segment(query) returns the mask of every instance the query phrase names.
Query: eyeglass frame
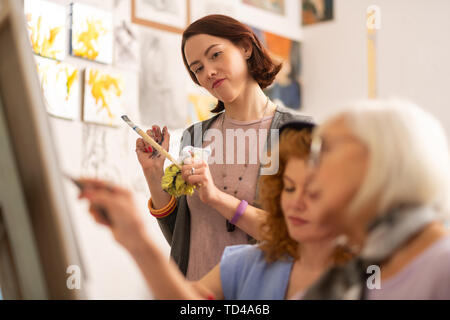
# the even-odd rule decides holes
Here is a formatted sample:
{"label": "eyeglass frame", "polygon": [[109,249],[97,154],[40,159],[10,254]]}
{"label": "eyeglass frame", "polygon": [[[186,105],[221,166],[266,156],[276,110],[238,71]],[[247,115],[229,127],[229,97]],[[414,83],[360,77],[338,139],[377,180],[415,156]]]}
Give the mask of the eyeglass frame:
{"label": "eyeglass frame", "polygon": [[[309,168],[317,169],[321,164],[323,152],[322,146],[323,147],[324,138],[321,136],[317,134],[313,134],[307,163]],[[334,143],[336,141],[352,141],[356,142],[358,141],[356,137],[347,135],[343,135],[334,139]]]}

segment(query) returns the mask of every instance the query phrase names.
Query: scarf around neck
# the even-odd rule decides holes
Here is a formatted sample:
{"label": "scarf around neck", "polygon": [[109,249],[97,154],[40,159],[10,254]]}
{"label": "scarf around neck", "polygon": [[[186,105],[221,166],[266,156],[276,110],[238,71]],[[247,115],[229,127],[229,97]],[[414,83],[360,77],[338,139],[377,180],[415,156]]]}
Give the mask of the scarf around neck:
{"label": "scarf around neck", "polygon": [[425,227],[436,219],[436,212],[429,206],[417,206],[413,207],[403,207],[392,210],[386,214],[375,219],[368,227],[368,235],[361,251],[359,255],[345,265],[332,267],[303,295],[302,299],[310,300],[323,299],[343,299],[347,300],[364,299],[366,291],[366,282],[368,277],[367,268],[372,265],[380,265],[389,258],[403,245],[414,236],[418,234]]}

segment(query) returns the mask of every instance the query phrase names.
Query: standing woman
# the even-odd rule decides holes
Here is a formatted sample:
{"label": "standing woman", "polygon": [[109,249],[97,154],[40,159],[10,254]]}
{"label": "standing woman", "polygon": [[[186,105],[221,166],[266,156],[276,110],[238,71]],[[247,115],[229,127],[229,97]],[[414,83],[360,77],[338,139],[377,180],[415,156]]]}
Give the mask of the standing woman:
{"label": "standing woman", "polygon": [[[136,143],[137,155],[150,189],[151,197],[148,205],[151,213],[156,217],[165,237],[171,246],[171,255],[182,272],[190,280],[198,280],[218,263],[226,246],[247,243],[253,238],[259,239],[259,227],[266,212],[253,205],[261,170],[258,143],[245,145],[245,163],[236,162],[236,152],[239,148],[234,142],[234,136],[255,132],[258,142],[260,132],[267,132],[266,142],[271,140],[272,129],[277,129],[289,120],[301,120],[308,121],[309,117],[300,115],[294,111],[276,105],[264,94],[263,89],[270,85],[281,68],[281,64],[274,63],[266,50],[250,28],[231,17],[220,15],[209,15],[192,23],[183,33],[181,51],[184,63],[193,81],[205,89],[218,99],[218,105],[211,111],[217,115],[205,121],[193,125],[184,131],[180,149],[189,145],[204,147],[209,146],[208,129],[215,129],[223,134],[223,150],[212,150],[217,163],[190,163],[188,160],[182,168],[182,175],[187,182],[198,186],[193,196],[182,196],[176,199],[161,189],[161,180],[163,173],[164,157],[156,153],[140,138]],[[168,151],[170,136],[166,126],[161,130],[157,125],[147,132]],[[233,156],[231,165],[225,161],[231,152]],[[257,159],[256,163],[249,161],[254,155]],[[223,153],[223,159],[217,159]]]}

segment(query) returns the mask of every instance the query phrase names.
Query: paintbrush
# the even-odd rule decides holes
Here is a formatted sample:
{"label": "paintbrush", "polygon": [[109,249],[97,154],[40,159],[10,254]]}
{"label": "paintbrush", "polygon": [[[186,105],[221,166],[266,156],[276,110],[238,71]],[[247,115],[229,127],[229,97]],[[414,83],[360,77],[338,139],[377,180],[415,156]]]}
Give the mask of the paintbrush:
{"label": "paintbrush", "polygon": [[181,170],[181,166],[169,153],[152,138],[146,133],[136,125],[125,115],[124,114],[121,118],[135,131],[148,143],[167,158],[173,163]]}
{"label": "paintbrush", "polygon": [[[98,205],[94,205],[93,207],[95,211],[99,213],[107,224],[111,225],[113,225],[112,224],[106,209],[103,207]],[[64,174],[64,176],[73,182],[78,188],[81,192],[87,187],[84,183],[73,177],[67,174]],[[112,187],[106,185],[105,189],[110,192],[114,192],[113,191]],[[94,188],[99,188],[95,186],[94,186]]]}

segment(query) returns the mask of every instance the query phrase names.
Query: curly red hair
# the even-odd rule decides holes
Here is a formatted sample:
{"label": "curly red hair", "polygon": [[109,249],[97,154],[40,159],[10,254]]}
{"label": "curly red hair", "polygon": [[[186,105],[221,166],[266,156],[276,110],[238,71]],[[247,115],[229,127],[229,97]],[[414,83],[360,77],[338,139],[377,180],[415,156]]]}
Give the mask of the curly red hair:
{"label": "curly red hair", "polygon": [[266,260],[272,262],[281,259],[287,255],[298,259],[298,243],[290,237],[288,231],[280,204],[281,195],[283,188],[283,175],[288,161],[292,158],[306,159],[309,153],[311,141],[311,129],[306,128],[299,131],[294,129],[288,129],[281,133],[279,147],[279,169],[277,174],[261,176],[259,192],[259,203],[268,214],[262,225],[260,248],[265,252]]}

